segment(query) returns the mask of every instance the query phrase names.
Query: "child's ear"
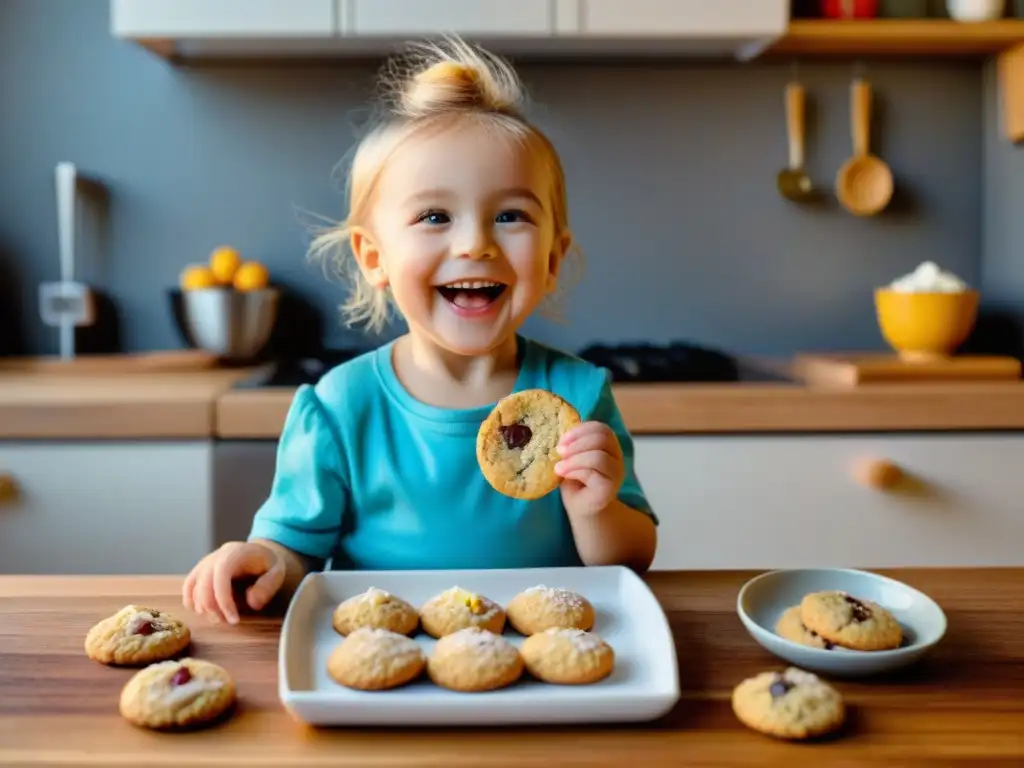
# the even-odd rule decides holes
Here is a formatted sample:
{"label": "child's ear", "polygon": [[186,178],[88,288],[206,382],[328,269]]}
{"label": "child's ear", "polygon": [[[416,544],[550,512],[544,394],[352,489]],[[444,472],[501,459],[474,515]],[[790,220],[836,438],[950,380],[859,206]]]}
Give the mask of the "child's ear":
{"label": "child's ear", "polygon": [[384,288],[389,282],[385,271],[380,252],[372,235],[369,231],[361,227],[353,227],[350,231],[350,247],[364,277],[374,288]]}
{"label": "child's ear", "polygon": [[556,288],[561,265],[564,258],[572,244],[572,236],[569,231],[565,231],[557,236],[553,245],[552,250],[549,256],[549,264],[547,280],[547,292],[553,292]]}

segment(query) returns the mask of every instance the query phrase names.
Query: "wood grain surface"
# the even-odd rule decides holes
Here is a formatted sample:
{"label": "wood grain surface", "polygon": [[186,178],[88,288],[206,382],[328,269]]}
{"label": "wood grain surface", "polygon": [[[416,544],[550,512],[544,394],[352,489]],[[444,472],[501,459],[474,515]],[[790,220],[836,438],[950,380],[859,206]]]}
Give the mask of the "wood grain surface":
{"label": "wood grain surface", "polygon": [[[1024,747],[1024,569],[950,570],[885,571],[930,594],[946,610],[950,627],[944,643],[916,667],[868,682],[836,682],[852,709],[848,727],[839,735],[816,743],[787,744],[744,729],[731,714],[729,692],[742,678],[781,664],[749,639],[735,613],[736,592],[751,573],[723,572],[654,573],[646,577],[668,613],[677,643],[683,699],[669,715],[655,723],[615,727],[488,728],[452,729],[311,729],[289,718],[278,701],[276,657],[281,608],[233,627],[211,625],[180,609],[179,577],[0,577],[0,765],[7,767],[44,765],[121,766],[434,766],[476,768],[577,765],[592,768],[627,765],[639,766],[809,764],[824,766],[1022,765]],[[81,642],[90,625],[131,601],[177,612],[194,628],[193,654],[223,664],[235,676],[241,701],[234,717],[209,730],[178,734],[153,733],[130,726],[117,715],[117,696],[132,671],[101,666],[84,657]]]}

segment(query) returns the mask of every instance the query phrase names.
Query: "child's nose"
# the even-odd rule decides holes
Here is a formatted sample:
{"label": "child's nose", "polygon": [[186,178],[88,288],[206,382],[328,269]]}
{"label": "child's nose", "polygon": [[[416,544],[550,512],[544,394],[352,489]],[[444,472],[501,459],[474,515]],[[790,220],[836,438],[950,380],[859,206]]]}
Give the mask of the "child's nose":
{"label": "child's nose", "polygon": [[455,253],[457,257],[478,260],[492,259],[496,254],[496,248],[487,228],[476,225],[467,225],[459,235],[455,243]]}

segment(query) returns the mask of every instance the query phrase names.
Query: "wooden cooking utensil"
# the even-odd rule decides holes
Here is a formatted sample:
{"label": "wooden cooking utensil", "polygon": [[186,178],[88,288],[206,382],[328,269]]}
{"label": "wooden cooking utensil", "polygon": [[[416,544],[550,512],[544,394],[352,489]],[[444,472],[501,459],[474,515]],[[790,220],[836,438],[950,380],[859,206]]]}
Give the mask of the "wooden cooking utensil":
{"label": "wooden cooking utensil", "polygon": [[869,136],[871,89],[864,78],[855,78],[851,88],[851,129],[853,141],[853,156],[838,170],[836,178],[836,190],[839,201],[850,212],[859,216],[868,216],[876,214],[885,208],[891,200],[893,191],[893,178],[889,167],[879,158],[869,153]]}
{"label": "wooden cooking utensil", "polygon": [[813,190],[812,182],[804,170],[805,91],[799,82],[790,82],[785,88],[785,102],[789,151],[789,166],[778,173],[777,186],[782,195],[788,199],[799,202],[810,197]]}

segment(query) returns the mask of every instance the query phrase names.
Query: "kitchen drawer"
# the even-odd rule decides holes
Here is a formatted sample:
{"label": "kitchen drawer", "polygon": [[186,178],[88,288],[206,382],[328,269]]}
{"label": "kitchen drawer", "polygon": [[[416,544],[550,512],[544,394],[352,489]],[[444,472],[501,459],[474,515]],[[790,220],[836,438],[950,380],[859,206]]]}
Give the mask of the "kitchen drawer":
{"label": "kitchen drawer", "polygon": [[[941,434],[937,435],[729,436],[636,437],[637,472],[661,521],[658,550],[654,570],[800,567],[983,566],[1024,566],[1024,434]],[[868,462],[884,462],[904,475],[895,488],[877,487],[859,477]]]}
{"label": "kitchen drawer", "polygon": [[186,573],[211,547],[212,448],[210,443],[0,443],[0,476],[14,482],[16,496],[0,501],[0,573],[143,574]]}
{"label": "kitchen drawer", "polygon": [[512,3],[471,0],[433,0],[426,2],[419,0],[339,0],[339,15],[345,34],[366,35],[430,35],[442,33],[455,33],[466,36],[489,35],[552,35],[554,23],[554,0],[518,0]]}
{"label": "kitchen drawer", "polygon": [[[782,35],[789,20],[789,3],[778,0],[747,0],[739,10],[736,3],[704,0],[630,0],[571,0],[579,5],[580,32],[586,35],[605,36],[641,36],[662,37],[676,34],[734,36],[746,34],[763,34],[767,29]],[[737,24],[738,17],[743,19],[742,24]]]}
{"label": "kitchen drawer", "polygon": [[335,0],[202,0],[111,0],[110,12],[112,32],[117,36],[132,37],[168,37],[185,36],[208,37],[234,37],[245,35],[264,37],[332,37],[335,33]]}

